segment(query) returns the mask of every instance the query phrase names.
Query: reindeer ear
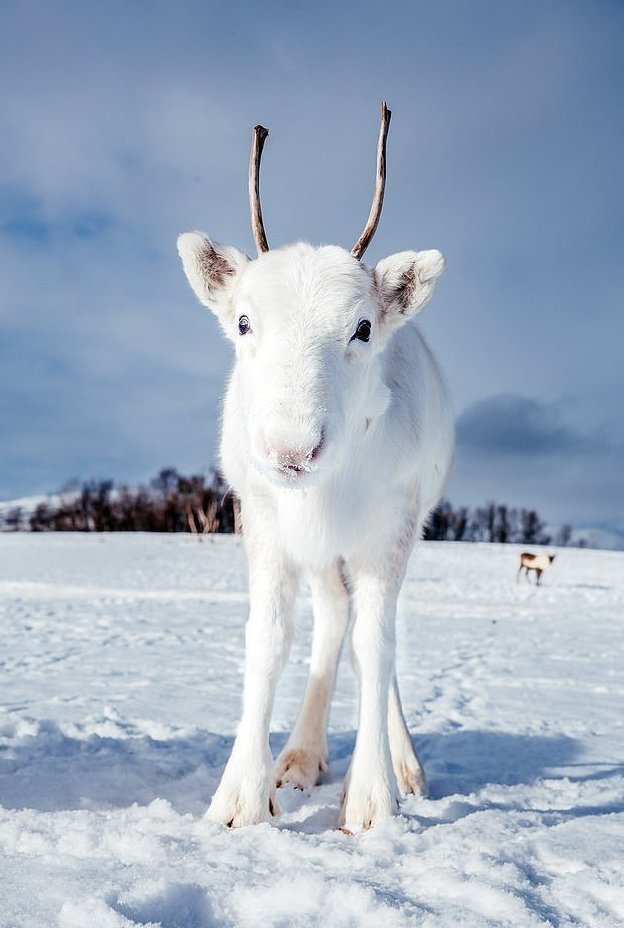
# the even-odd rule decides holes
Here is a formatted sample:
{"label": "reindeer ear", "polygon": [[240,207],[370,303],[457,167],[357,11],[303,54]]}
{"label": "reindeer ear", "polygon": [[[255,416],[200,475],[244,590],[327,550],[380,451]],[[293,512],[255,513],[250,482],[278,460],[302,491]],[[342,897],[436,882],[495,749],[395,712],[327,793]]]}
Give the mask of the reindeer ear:
{"label": "reindeer ear", "polygon": [[240,276],[250,262],[249,258],[238,249],[212,242],[203,232],[189,232],[179,235],[177,245],[187,279],[200,302],[214,311],[229,336],[233,312],[233,298]]}
{"label": "reindeer ear", "polygon": [[420,311],[432,296],[436,280],[441,274],[445,265],[445,259],[437,249],[417,252],[407,251],[395,254],[380,261],[373,270],[381,304],[382,321],[396,327]]}

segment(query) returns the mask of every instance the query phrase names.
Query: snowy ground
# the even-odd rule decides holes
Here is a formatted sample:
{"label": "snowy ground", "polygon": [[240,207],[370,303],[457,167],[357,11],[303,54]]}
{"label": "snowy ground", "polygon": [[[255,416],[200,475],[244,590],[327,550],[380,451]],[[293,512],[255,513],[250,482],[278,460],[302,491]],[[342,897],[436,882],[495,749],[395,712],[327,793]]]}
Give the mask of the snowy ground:
{"label": "snowy ground", "polygon": [[[349,663],[343,660],[331,722],[331,777],[308,793],[280,790],[281,823],[229,832],[204,820],[203,814],[227,758],[239,711],[246,597],[245,562],[239,541],[229,537],[201,543],[189,536],[97,536],[0,534],[0,925],[4,928],[91,928],[251,926],[417,926],[440,927],[624,926],[624,553],[562,550],[542,589],[515,581],[517,549],[490,545],[425,544],[415,554],[402,596],[399,621],[399,673],[410,726],[429,777],[431,798],[405,800],[400,817],[354,838],[335,830],[341,778],[353,746],[356,694]],[[283,744],[303,691],[310,626],[310,601],[301,598],[298,636],[278,694],[272,734],[274,751]]]}

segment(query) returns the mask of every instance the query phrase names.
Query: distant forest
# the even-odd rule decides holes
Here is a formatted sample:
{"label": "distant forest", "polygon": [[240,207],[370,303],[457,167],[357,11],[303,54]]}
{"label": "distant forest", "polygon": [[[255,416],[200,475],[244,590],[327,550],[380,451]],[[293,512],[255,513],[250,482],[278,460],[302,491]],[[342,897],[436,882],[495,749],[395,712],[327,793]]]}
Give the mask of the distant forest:
{"label": "distant forest", "polygon": [[82,484],[72,483],[65,486],[58,496],[39,503],[32,512],[26,514],[15,508],[4,514],[4,528],[37,532],[54,531],[97,532],[190,532],[198,534],[235,532],[235,500],[221,476],[214,473],[209,479],[202,475],[183,476],[175,468],[165,468],[145,487],[115,486],[112,480],[91,481]]}
{"label": "distant forest", "polygon": [[[572,527],[568,524],[564,524],[555,532],[547,531],[547,526],[534,509],[516,508],[490,501],[481,507],[470,508],[465,506],[454,508],[450,502],[443,500],[431,514],[424,536],[426,540],[467,541],[526,544],[535,545],[548,545],[567,546],[572,544]],[[588,544],[584,539],[573,543],[583,548]]]}
{"label": "distant forest", "polygon": [[[238,507],[234,496],[218,472],[207,478],[201,475],[184,476],[173,468],[165,468],[148,485],[132,488],[125,486],[116,487],[111,480],[69,483],[58,495],[38,504],[34,510],[26,512],[17,506],[0,514],[0,531],[150,532],[183,532],[199,534],[236,532],[238,521]],[[444,499],[431,515],[424,534],[425,540],[468,541],[568,546],[573,543],[571,525],[563,525],[555,532],[547,531],[546,524],[534,509],[514,508],[493,502],[474,508],[464,506],[456,507]],[[588,542],[581,540],[574,544],[585,546]]]}

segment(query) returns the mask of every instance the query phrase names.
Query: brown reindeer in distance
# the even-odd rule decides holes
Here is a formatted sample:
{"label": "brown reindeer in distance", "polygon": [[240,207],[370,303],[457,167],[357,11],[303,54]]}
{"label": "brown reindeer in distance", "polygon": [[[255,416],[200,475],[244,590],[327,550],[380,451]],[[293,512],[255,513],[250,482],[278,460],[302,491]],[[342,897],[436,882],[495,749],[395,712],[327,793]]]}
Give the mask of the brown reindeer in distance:
{"label": "brown reindeer in distance", "polygon": [[540,585],[543,572],[550,568],[555,559],[555,555],[549,555],[535,554],[528,552],[522,552],[520,556],[520,565],[517,577],[518,580],[524,568],[527,579],[530,571],[535,571],[536,575],[536,585]]}

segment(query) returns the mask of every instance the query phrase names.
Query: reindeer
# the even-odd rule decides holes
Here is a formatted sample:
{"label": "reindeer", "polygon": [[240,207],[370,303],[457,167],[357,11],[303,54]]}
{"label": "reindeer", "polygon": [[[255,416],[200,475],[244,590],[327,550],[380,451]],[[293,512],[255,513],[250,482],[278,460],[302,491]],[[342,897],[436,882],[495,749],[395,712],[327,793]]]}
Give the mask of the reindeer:
{"label": "reindeer", "polygon": [[518,581],[523,569],[525,570],[525,577],[529,578],[529,571],[535,571],[536,575],[536,585],[540,585],[543,572],[550,568],[555,559],[555,555],[539,555],[527,552],[522,552],[520,556],[520,565],[517,576]]}
{"label": "reindeer", "polygon": [[[352,649],[360,687],[358,734],[344,787],[339,822],[348,831],[364,829],[397,812],[401,793],[425,793],[425,778],[404,719],[395,672],[395,610],[409,555],[429,513],[441,496],[454,455],[452,414],[437,363],[412,320],[431,297],[445,262],[439,250],[400,252],[367,269],[360,261],[377,227],[383,202],[386,173],[386,141],[391,113],[383,103],[378,146],[375,194],[366,227],[350,253],[341,247],[298,243],[270,251],[263,224],[259,190],[260,159],[268,130],[255,126],[249,172],[250,209],[258,257],[253,260],[236,248],[219,244],[200,231],[180,235],[178,248],[189,283],[202,304],[211,307],[237,354],[224,402],[221,453],[223,472],[240,499],[244,538],[249,564],[250,613],[246,627],[246,655],[242,716],[231,755],[209,808],[209,818],[232,827],[263,822],[278,814],[277,787],[312,788],[328,765],[327,722],[340,652],[351,610],[353,616]],[[286,659],[293,628],[293,602],[302,577],[308,580],[313,598],[314,630],[308,683],[299,716],[274,769],[269,743],[269,727],[277,679]]]}

